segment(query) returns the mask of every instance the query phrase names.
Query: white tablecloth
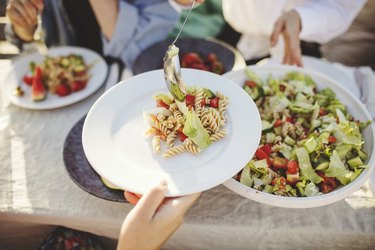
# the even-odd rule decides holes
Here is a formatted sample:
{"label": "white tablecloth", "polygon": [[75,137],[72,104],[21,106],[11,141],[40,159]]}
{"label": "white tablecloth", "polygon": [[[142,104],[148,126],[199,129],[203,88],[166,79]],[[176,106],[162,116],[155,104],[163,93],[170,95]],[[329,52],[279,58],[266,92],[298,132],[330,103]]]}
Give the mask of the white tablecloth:
{"label": "white tablecloth", "polygon": [[[80,102],[64,108],[46,111],[33,111],[20,108],[9,103],[2,92],[0,96],[0,249],[17,249],[21,245],[23,249],[34,249],[35,246],[22,245],[22,240],[14,238],[27,239],[26,235],[22,234],[22,230],[49,230],[51,225],[62,225],[116,239],[123,220],[130,209],[131,205],[102,200],[87,193],[74,184],[66,172],[62,155],[64,141],[70,130],[79,119],[84,116],[91,106],[104,90],[102,89],[89,98]],[[221,186],[205,192],[194,206],[188,213],[184,224],[165,245],[165,249],[306,249],[318,248],[371,249],[375,244],[375,200],[367,184],[344,200],[325,207],[299,210],[276,208],[254,202],[241,197]],[[7,62],[0,62],[0,83],[3,83],[4,75],[8,67]]]}

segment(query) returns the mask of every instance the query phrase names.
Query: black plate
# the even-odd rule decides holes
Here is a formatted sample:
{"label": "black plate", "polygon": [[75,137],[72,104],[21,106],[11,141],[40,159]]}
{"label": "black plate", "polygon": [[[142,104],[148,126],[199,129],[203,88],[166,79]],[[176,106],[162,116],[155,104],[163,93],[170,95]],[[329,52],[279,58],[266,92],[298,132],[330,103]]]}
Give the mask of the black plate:
{"label": "black plate", "polygon": [[[211,39],[180,38],[175,44],[179,49],[180,60],[183,55],[190,52],[194,52],[200,55],[205,58],[209,53],[215,53],[224,66],[225,72],[232,70],[236,64],[242,64],[238,67],[242,67],[246,65],[244,60],[242,56],[231,46],[223,42]],[[141,53],[135,61],[133,65],[133,74],[139,74],[148,71],[163,68],[163,58],[169,46],[173,41],[172,39],[168,39],[161,42],[155,44],[151,46]]]}
{"label": "black plate", "polygon": [[82,117],[74,126],[69,133],[66,139],[64,146],[63,155],[64,163],[71,179],[81,188],[85,191],[95,196],[106,200],[118,202],[127,202],[124,197],[123,191],[110,189],[105,186],[101,180],[100,176],[97,174],[88,161],[84,153],[82,142],[82,131],[85,118],[86,117]]}

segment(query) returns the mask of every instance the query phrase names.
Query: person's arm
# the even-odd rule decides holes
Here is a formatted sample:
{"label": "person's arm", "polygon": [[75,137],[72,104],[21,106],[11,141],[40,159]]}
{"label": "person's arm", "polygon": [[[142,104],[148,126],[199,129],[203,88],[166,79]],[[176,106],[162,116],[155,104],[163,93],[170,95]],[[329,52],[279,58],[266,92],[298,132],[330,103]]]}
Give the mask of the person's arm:
{"label": "person's arm", "polygon": [[183,222],[185,213],[194,203],[200,195],[199,193],[176,198],[165,198],[165,193],[167,189],[167,183],[163,182],[158,185],[147,192],[140,198],[133,193],[125,192],[126,198],[136,204],[132,211],[127,216],[122,225],[117,248],[119,250],[128,250],[139,249],[148,250],[159,249],[179,227]]}
{"label": "person's arm", "polygon": [[293,8],[299,15],[301,19],[301,27],[300,38],[303,40],[320,43],[325,43],[342,34],[347,30],[366,2],[366,0],[336,0],[332,1],[320,0],[318,1],[308,1],[305,5]]}
{"label": "person's arm", "polygon": [[[107,1],[99,0],[89,0],[91,6],[95,15],[101,30],[101,31],[104,35],[106,39],[111,40],[116,26],[118,14],[118,4],[119,6],[118,0],[105,0]],[[126,26],[126,24],[124,24],[124,29]]]}
{"label": "person's arm", "polygon": [[294,64],[298,66],[303,66],[302,61],[302,57],[300,45],[300,39],[313,42],[324,43],[345,32],[366,1],[364,0],[353,1],[347,0],[326,1],[310,1],[305,4],[285,13],[276,21],[270,38],[271,46],[275,46],[276,45],[280,35],[282,34],[284,39],[284,53],[283,64]]}
{"label": "person's arm", "polygon": [[44,7],[43,0],[10,0],[7,6],[6,11],[6,15],[10,21],[10,30],[8,30],[8,34],[9,33],[13,32],[15,36],[22,40],[24,42],[29,42],[33,41],[33,37],[37,26],[37,20],[38,13],[42,11]]}

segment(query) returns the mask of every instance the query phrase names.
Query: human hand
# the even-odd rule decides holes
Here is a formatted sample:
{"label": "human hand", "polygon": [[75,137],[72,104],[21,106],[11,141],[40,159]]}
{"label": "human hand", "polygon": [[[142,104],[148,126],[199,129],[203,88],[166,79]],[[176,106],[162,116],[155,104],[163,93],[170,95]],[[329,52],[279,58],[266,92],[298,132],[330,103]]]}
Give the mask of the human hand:
{"label": "human hand", "polygon": [[292,65],[303,66],[302,59],[302,55],[301,51],[299,34],[301,30],[301,20],[299,15],[297,11],[292,10],[285,13],[275,22],[274,26],[273,31],[270,38],[272,47],[276,45],[278,41],[280,34],[284,35],[283,36],[285,45],[284,49],[284,53],[283,64],[288,64]]}
{"label": "human hand", "polygon": [[174,198],[165,198],[165,193],[167,189],[167,183],[163,182],[150,190],[141,197],[132,193],[125,192],[125,197],[127,198],[132,197],[130,202],[137,204],[127,216],[122,225],[117,249],[122,250],[145,249],[159,249],[183,222],[184,215],[200,195],[200,193]]}
{"label": "human hand", "polygon": [[[191,4],[193,0],[174,0],[178,3],[184,5],[191,5]],[[198,4],[202,3],[206,0],[196,0],[195,2]]]}
{"label": "human hand", "polygon": [[9,18],[13,28],[13,30],[18,37],[27,42],[32,41],[35,30],[37,26],[38,18],[38,13],[42,11],[44,7],[43,0],[10,0],[7,6],[6,14]]}

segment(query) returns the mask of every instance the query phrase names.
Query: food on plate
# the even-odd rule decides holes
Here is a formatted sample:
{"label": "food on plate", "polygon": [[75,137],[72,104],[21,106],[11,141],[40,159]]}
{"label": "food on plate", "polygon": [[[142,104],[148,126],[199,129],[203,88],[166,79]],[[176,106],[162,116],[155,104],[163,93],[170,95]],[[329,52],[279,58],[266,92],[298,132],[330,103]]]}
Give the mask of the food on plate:
{"label": "food on plate", "polygon": [[235,178],[243,184],[252,188],[275,195],[300,197],[307,196],[315,196],[331,192],[341,186],[347,185],[357,178],[366,167],[365,163],[368,157],[364,149],[364,139],[361,132],[371,121],[362,122],[354,119],[341,101],[337,99],[335,93],[329,88],[318,90],[315,82],[307,75],[297,72],[289,72],[281,78],[277,79],[270,75],[267,80],[263,80],[248,68],[245,71],[248,79],[244,82],[244,89],[256,103],[262,119],[262,134],[260,144],[253,158]]}
{"label": "food on plate", "polygon": [[212,72],[218,74],[223,74],[225,71],[223,63],[220,61],[215,53],[209,53],[206,58],[199,54],[194,52],[190,52],[183,55],[181,59],[181,63],[182,67],[198,69]]}
{"label": "food on plate", "polygon": [[170,94],[161,93],[154,96],[156,102],[157,108],[151,110],[145,111],[145,118],[150,124],[150,128],[147,129],[146,135],[152,137],[152,146],[155,153],[161,154],[165,158],[169,158],[175,155],[185,152],[189,152],[196,155],[208,147],[212,143],[220,140],[225,137],[227,131],[224,129],[226,121],[226,111],[229,103],[229,99],[219,92],[214,93],[210,90],[206,88],[189,88],[184,102],[176,101]]}
{"label": "food on plate", "polygon": [[33,62],[30,63],[30,72],[23,77],[23,83],[31,87],[31,97],[33,101],[43,101],[46,97],[48,92],[61,96],[66,96],[74,92],[80,91],[85,88],[90,77],[88,71],[90,67],[89,65],[85,64],[84,59],[79,55],[72,54],[65,56],[57,56],[55,57],[47,56],[41,64],[37,64]]}

